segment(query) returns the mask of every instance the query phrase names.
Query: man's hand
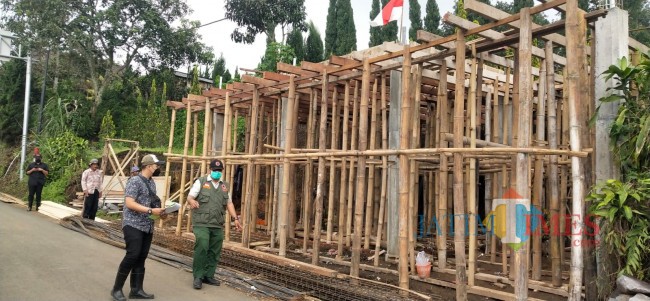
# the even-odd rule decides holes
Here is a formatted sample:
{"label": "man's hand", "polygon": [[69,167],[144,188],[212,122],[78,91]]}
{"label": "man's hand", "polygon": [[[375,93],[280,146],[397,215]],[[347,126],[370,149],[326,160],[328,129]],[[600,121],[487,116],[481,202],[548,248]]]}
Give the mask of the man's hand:
{"label": "man's hand", "polygon": [[236,219],[234,223],[235,223],[235,226],[238,231],[241,231],[242,229],[242,227],[240,223],[239,219]]}
{"label": "man's hand", "polygon": [[84,197],[88,197],[89,193],[85,190],[84,190],[83,194],[84,192]]}
{"label": "man's hand", "polygon": [[195,209],[199,208],[199,203],[194,199],[190,199],[189,201],[188,199],[189,206],[191,209]]}
{"label": "man's hand", "polygon": [[164,209],[162,208],[152,208],[152,213],[153,215],[162,216],[163,212],[164,214]]}
{"label": "man's hand", "polygon": [[102,193],[101,190],[98,194],[98,198],[101,198],[102,197]]}

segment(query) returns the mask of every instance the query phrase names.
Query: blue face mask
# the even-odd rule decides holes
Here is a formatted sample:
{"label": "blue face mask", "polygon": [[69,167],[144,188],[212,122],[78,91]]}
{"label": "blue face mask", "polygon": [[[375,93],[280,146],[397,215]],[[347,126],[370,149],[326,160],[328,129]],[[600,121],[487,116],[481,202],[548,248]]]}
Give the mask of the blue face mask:
{"label": "blue face mask", "polygon": [[220,171],[211,171],[210,177],[215,180],[217,180],[221,179],[222,175],[222,172]]}

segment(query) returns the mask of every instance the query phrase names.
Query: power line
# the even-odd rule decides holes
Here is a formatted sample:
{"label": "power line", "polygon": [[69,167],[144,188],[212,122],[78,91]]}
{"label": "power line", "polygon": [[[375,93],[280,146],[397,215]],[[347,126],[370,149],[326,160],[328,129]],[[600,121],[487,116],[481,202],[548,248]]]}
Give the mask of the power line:
{"label": "power line", "polygon": [[195,28],[199,28],[209,25],[222,21],[226,20],[228,18],[223,18],[218,20],[210,22],[209,22],[205,24],[203,24]]}

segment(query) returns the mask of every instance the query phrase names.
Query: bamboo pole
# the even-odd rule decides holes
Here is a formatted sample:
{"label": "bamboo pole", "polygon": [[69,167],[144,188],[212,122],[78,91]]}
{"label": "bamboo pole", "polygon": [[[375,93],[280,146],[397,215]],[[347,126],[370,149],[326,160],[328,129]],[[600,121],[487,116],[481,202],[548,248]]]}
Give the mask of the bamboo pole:
{"label": "bamboo pole", "polygon": [[[388,167],[387,156],[382,156],[382,168],[381,172],[382,176],[381,183],[381,190],[379,210],[378,217],[378,221],[375,250],[374,265],[376,268],[379,264],[379,255],[380,250],[382,233],[384,226],[384,219],[386,202]],[[386,77],[383,73],[381,76],[381,114],[382,124],[381,128],[382,134],[382,149],[386,151],[388,144],[387,112],[386,89]]]}
{"label": "bamboo pole", "polygon": [[[251,218],[252,224],[250,228],[249,227],[251,233],[256,232],[256,228],[259,211],[258,207],[259,201],[260,180],[261,170],[262,166],[254,165],[254,172],[253,189],[251,205]],[[263,131],[264,119],[265,103],[262,103],[261,108],[258,114],[258,123],[256,133],[257,137],[252,136],[252,139],[256,139],[257,143],[254,152],[261,154],[263,147],[262,135]]]}
{"label": "bamboo pole", "polygon": [[[231,117],[230,92],[227,92],[225,98],[224,121],[222,137],[221,155],[225,156],[229,148],[232,118]],[[230,232],[231,228],[230,221],[230,213],[226,209],[225,224],[225,237],[226,241],[230,241]],[[225,165],[227,173],[223,175],[224,180],[225,179],[235,172],[233,172],[233,165],[228,164],[225,160],[223,163]],[[230,190],[233,191],[233,182],[231,179],[230,184]],[[232,203],[232,191],[229,195],[230,200]]]}
{"label": "bamboo pole", "polygon": [[[246,186],[245,211],[242,215],[243,217],[242,247],[249,248],[251,233],[255,227],[255,219],[252,212],[256,212],[256,208],[252,208],[255,204],[253,199],[255,198],[254,194],[255,168],[250,159],[247,165],[245,176],[246,174]],[[257,131],[259,103],[259,91],[256,85],[253,89],[253,100],[249,114],[250,120],[250,131],[248,143],[248,149],[247,153],[251,155],[255,153],[257,146]]]}
{"label": "bamboo pole", "polygon": [[[364,245],[364,249],[370,249],[370,238],[372,231],[373,205],[374,205],[374,192],[375,164],[371,164],[368,173],[367,196],[366,204]],[[378,79],[375,77],[373,85],[371,101],[370,141],[369,149],[375,149],[376,144],[377,114],[377,101],[378,83]],[[374,157],[369,157],[369,159],[374,159]]]}
{"label": "bamboo pole", "polygon": [[[282,183],[282,187],[279,207],[278,209],[279,231],[279,238],[280,242],[279,255],[286,258],[287,236],[288,232],[287,223],[287,213],[289,198],[289,186],[290,176],[289,172],[291,164],[289,158],[285,157],[283,161]],[[290,75],[289,84],[289,95],[287,101],[286,113],[285,134],[285,154],[290,154],[293,143],[293,116],[292,111],[294,107],[294,103],[296,96],[296,88],[293,75]]]}
{"label": "bamboo pole", "polygon": [[[267,235],[270,230],[270,225],[269,221],[271,217],[272,203],[271,192],[272,190],[271,177],[273,166],[265,166],[265,203],[264,216],[265,224],[267,228]],[[266,118],[266,141],[269,142],[273,141],[272,135],[273,119],[275,115],[275,104],[274,104],[270,114]],[[269,151],[273,153],[273,150]]]}
{"label": "bamboo pole", "polygon": [[[494,103],[492,112],[492,124],[493,124],[491,132],[493,137],[492,141],[502,142],[499,134],[504,128],[501,126],[503,118],[503,108],[499,99],[499,84],[498,80],[493,82]],[[497,246],[497,236],[492,233],[490,236],[491,240],[490,241],[490,262],[494,263],[496,262]],[[499,191],[500,175],[498,172],[493,174],[492,181],[492,199],[500,197]],[[487,210],[492,210],[492,204]]]}
{"label": "bamboo pole", "polygon": [[[463,156],[459,153],[454,153],[453,157],[454,161],[453,173],[454,181],[453,191],[454,201],[454,217],[461,217],[459,221],[454,222],[455,229],[454,238],[456,269],[456,300],[467,300],[467,279],[465,245],[465,223],[462,217],[465,217],[465,203],[463,187]],[[454,140],[453,144],[455,148],[463,148],[463,143],[462,139],[464,124],[464,103],[465,99],[464,95],[465,65],[465,38],[462,30],[457,30],[456,50],[456,84],[454,108]]]}
{"label": "bamboo pole", "polygon": [[[347,178],[346,168],[347,160],[343,157],[341,164],[341,175],[339,197],[338,243],[337,250],[336,259],[340,260],[343,252],[344,236],[346,232],[345,222],[346,220],[346,214]],[[347,151],[348,139],[349,104],[349,98],[350,82],[346,80],[344,90],[343,115],[343,122],[342,126],[343,130],[342,143],[342,152]]]}
{"label": "bamboo pole", "polygon": [[[315,202],[314,236],[312,251],[312,265],[319,265],[319,258],[320,242],[322,223],[322,209],[325,180],[325,157],[318,157],[317,186]],[[329,79],[327,69],[323,73],[321,96],[321,103],[319,133],[319,150],[324,151],[327,147],[326,142],[327,122],[328,108],[327,103],[329,86],[328,81]]]}
{"label": "bamboo pole", "polygon": [[[415,160],[409,160],[409,183],[410,187],[409,192],[409,212],[408,227],[410,232],[409,239],[409,261],[412,275],[417,275],[417,272],[415,264],[415,241],[417,233],[417,193],[418,189],[417,182],[417,168]],[[410,88],[410,96],[413,102],[411,109],[411,129],[408,131],[411,138],[409,142],[409,148],[414,149],[419,145],[418,141],[419,123],[420,116],[419,111],[419,101],[421,85],[421,69],[419,65],[411,66],[412,85]]]}
{"label": "bamboo pole", "polygon": [[[565,81],[563,85],[563,97],[561,107],[558,106],[559,113],[558,116],[561,116],[561,130],[562,148],[567,149],[570,147],[569,142],[569,115],[568,100],[569,96],[568,81]],[[568,176],[569,171],[567,165],[562,165],[560,172],[560,216],[563,217],[567,215],[569,181]],[[560,261],[563,265],[565,261],[565,244],[564,239],[560,239]],[[560,231],[564,231],[566,224],[566,218],[560,218]],[[563,73],[563,79],[568,76],[567,68],[564,68]],[[568,159],[568,155],[561,158],[564,160]]]}
{"label": "bamboo pole", "polygon": [[[517,147],[529,147],[530,143],[530,125],[532,97],[532,72],[531,68],[532,60],[532,18],[529,12],[530,8],[523,8],[520,13],[520,19],[521,23],[519,45],[519,65],[517,77],[519,100],[517,142]],[[513,268],[515,279],[515,296],[516,300],[527,300],[528,296],[528,242],[524,242],[523,246],[515,250],[515,262]],[[530,207],[529,172],[530,168],[529,155],[521,153],[517,154],[516,175],[517,173],[516,185],[516,190],[522,197],[524,206]]]}
{"label": "bamboo pole", "polygon": [[[296,202],[297,190],[292,185],[290,190],[289,207],[289,225],[288,232],[289,238],[295,238],[296,218]],[[298,116],[300,99],[299,98],[300,94],[296,94],[296,99],[294,103],[293,114],[294,114],[293,119],[294,124],[293,127],[295,129],[293,133],[294,137],[294,143],[297,143],[297,137],[299,121]],[[290,173],[292,176],[292,183],[297,183],[297,172],[298,165],[292,163]]]}
{"label": "bamboo pole", "polygon": [[[276,244],[276,239],[279,234],[280,230],[279,223],[281,213],[279,211],[280,208],[287,208],[285,207],[281,207],[280,204],[282,196],[281,195],[283,192],[282,188],[276,189],[280,184],[280,171],[279,166],[275,165],[274,167],[274,190],[273,198],[274,196],[273,204],[271,226],[271,242],[270,246],[274,248]],[[283,130],[281,126],[281,119],[282,113],[281,113],[284,108],[282,104],[282,95],[279,94],[277,104],[277,111],[275,119],[276,121],[276,128],[274,137],[275,145],[280,139],[281,133]],[[286,235],[285,238],[284,253],[286,256]],[[295,87],[291,81],[289,87],[293,86]],[[284,158],[283,160],[283,167],[284,165]],[[286,151],[286,144],[285,149]]]}
{"label": "bamboo pole", "polygon": [[[311,207],[312,197],[311,186],[312,188],[313,166],[313,159],[308,159],[305,169],[305,177],[303,193],[304,204],[303,223],[303,228],[305,233],[309,233],[311,230],[311,215],[312,211]],[[308,115],[307,143],[307,147],[312,148],[314,147],[314,136],[312,132],[315,128],[312,124],[315,120],[317,106],[316,101],[317,96],[314,89],[310,89],[310,107]],[[304,235],[303,242],[303,253],[307,254],[307,250],[309,241],[309,235]]]}
{"label": "bamboo pole", "polygon": [[[170,133],[168,145],[167,152],[171,154],[174,140],[174,131],[176,119],[177,109],[173,107],[172,112],[170,126]],[[164,195],[163,199],[165,203],[169,198],[169,192],[171,184],[171,180],[170,173],[171,164],[167,163],[165,166],[165,186]],[[160,219],[159,226],[162,229],[164,225],[164,219]]]}
{"label": "bamboo pole", "polygon": [[[476,270],[477,228],[476,219],[476,187],[477,183],[476,174],[476,166],[477,160],[474,158],[470,158],[468,179],[469,177],[468,199],[469,233],[468,279],[468,285],[471,287],[475,285],[474,281]],[[472,43],[472,58],[470,75],[468,104],[469,106],[470,124],[469,128],[470,136],[470,148],[476,148],[476,121],[477,101],[476,97],[477,83],[477,69],[476,46]]]}
{"label": "bamboo pole", "polygon": [[[518,130],[520,126],[518,117],[520,113],[519,87],[520,79],[519,74],[521,67],[519,59],[519,51],[515,51],[513,56],[514,60],[514,69],[512,95],[512,107],[511,105],[512,113],[512,141],[511,145],[516,146],[518,142]],[[517,157],[513,155],[512,158],[509,181],[509,189],[517,186],[516,182],[518,177],[517,170]],[[508,246],[511,256],[509,259],[509,266],[511,267],[509,275],[509,279],[514,282],[518,271],[515,267],[515,249],[510,245]]]}
{"label": "bamboo pole", "polygon": [[191,103],[188,101],[186,111],[186,122],[184,148],[183,153],[184,157],[182,162],[181,181],[181,190],[179,200],[180,208],[177,221],[176,229],[175,233],[177,236],[181,234],[182,218],[184,214],[185,208],[185,195],[182,190],[185,187],[187,171],[187,159],[189,143],[190,132],[191,122]]}
{"label": "bamboo pole", "polygon": [[[350,167],[348,179],[348,194],[347,201],[346,242],[346,246],[351,246],[352,226],[352,212],[353,206],[355,199],[353,187],[354,187],[354,176],[355,164],[354,160],[350,160]],[[351,138],[351,145],[350,150],[357,150],[358,120],[359,110],[359,106],[358,95],[359,87],[358,82],[355,82],[355,87],[353,101],[352,129]]]}
{"label": "bamboo pole", "polygon": [[[586,103],[580,93],[580,68],[582,56],[579,52],[581,43],[584,43],[581,31],[581,23],[584,23],[584,16],[578,11],[577,0],[568,0],[566,6],[566,13],[567,62],[570,62],[567,67],[568,75],[568,101],[570,132],[570,146],[571,150],[577,150],[581,149],[581,140],[582,122],[579,117],[580,105]],[[582,163],[579,157],[573,156],[571,160],[572,194],[571,216],[573,229],[572,233],[583,233],[584,213],[584,173]],[[571,263],[569,289],[569,300],[574,301],[581,301],[583,270],[583,251],[580,243],[581,235],[572,236],[571,251]]]}
{"label": "bamboo pole", "polygon": [[[408,260],[408,239],[409,231],[407,218],[409,218],[408,206],[409,198],[408,192],[410,187],[409,182],[409,164],[408,157],[404,155],[399,155],[399,216],[398,220],[399,228],[399,286],[404,289],[409,289]],[[408,132],[408,128],[410,123],[411,107],[409,94],[410,82],[411,57],[409,45],[404,45],[404,55],[402,71],[402,89],[400,131],[400,150],[409,148],[410,144]]]}
{"label": "bamboo pole", "polygon": [[[366,182],[366,157],[359,157],[357,164],[356,188],[354,220],[354,232],[350,275],[354,277],[358,277],[361,252],[361,238],[363,231],[364,200],[366,200],[366,192],[365,188]],[[364,60],[360,103],[359,134],[359,138],[358,151],[364,151],[367,149],[368,119],[368,108],[370,88],[370,65],[368,60]],[[353,278],[351,281],[354,285],[358,282]]]}
{"label": "bamboo pole", "polygon": [[[493,117],[492,108],[492,90],[488,83],[487,88],[487,93],[485,99],[485,141],[492,141],[492,121]],[[486,216],[488,215],[492,208],[493,189],[492,186],[493,177],[494,173],[489,173],[485,175],[485,190],[484,188],[485,202],[484,211]],[[492,259],[494,255],[492,251],[493,244],[492,237],[494,236],[491,231],[487,231],[485,241],[485,254],[490,254]],[[494,96],[498,98],[498,94]]]}
{"label": "bamboo pole", "polygon": [[[198,119],[199,115],[197,111],[197,113],[193,113],[194,118],[193,119],[193,134],[192,151],[192,155],[196,155],[196,151],[198,142]],[[193,182],[192,180],[197,177],[194,167],[196,163],[190,163],[190,172],[189,183]],[[191,222],[193,213],[190,209],[186,223],[186,228],[189,233],[190,230]],[[201,160],[203,165],[204,160]]]}
{"label": "bamboo pole", "polygon": [[[551,221],[551,234],[549,238],[551,247],[551,260],[552,284],[557,287],[561,286],[562,282],[561,273],[560,250],[560,240],[561,238],[559,226],[559,220],[555,220],[560,217],[560,208],[558,182],[558,155],[550,155],[550,169],[548,177],[548,183],[550,190],[549,200]],[[555,98],[555,76],[554,63],[550,60],[546,60],[547,70],[547,78],[546,83],[547,87],[548,113],[548,131],[549,149],[558,149],[557,128],[557,101]],[[547,41],[545,47],[545,52],[547,56],[552,55],[553,45],[551,41]]]}
{"label": "bamboo pole", "polygon": [[[439,197],[437,217],[439,224],[437,239],[438,259],[438,268],[442,269],[446,268],[447,236],[448,214],[447,210],[448,206],[448,160],[446,156],[440,156],[439,188]],[[440,111],[440,127],[438,141],[439,148],[447,148],[449,143],[441,137],[449,132],[449,104],[447,90],[447,69],[446,60],[442,60],[440,68],[440,78],[437,97],[438,101],[438,108]]]}
{"label": "bamboo pole", "polygon": [[[545,131],[545,117],[546,110],[545,106],[546,100],[546,61],[542,60],[539,79],[537,103],[536,137],[538,147],[544,147]],[[542,202],[542,198],[544,170],[544,159],[540,156],[535,156],[534,178],[534,182],[532,198],[532,208],[535,208],[543,212]],[[533,250],[532,255],[532,280],[541,280],[542,260],[542,245],[541,228],[539,225],[532,235]],[[541,222],[541,217],[537,216],[530,217],[537,222]]]}
{"label": "bamboo pole", "polygon": [[[336,166],[334,163],[334,156],[329,159],[331,160],[329,177],[329,182],[328,202],[327,225],[327,229],[326,240],[328,244],[332,243],[333,220],[334,216],[334,203],[335,185],[334,185],[336,173]],[[333,150],[338,148],[337,142],[339,137],[338,128],[339,115],[338,106],[338,98],[337,89],[335,88],[332,94],[332,132],[330,146]]]}

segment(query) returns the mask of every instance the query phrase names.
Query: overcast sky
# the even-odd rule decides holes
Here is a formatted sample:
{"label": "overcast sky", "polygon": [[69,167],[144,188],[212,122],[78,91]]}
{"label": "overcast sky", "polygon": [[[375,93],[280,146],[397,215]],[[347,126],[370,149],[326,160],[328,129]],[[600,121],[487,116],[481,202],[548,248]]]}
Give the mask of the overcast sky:
{"label": "overcast sky", "polygon": [[[251,69],[255,69],[265,50],[265,34],[258,35],[254,44],[242,44],[233,42],[230,38],[230,34],[236,27],[234,23],[228,20],[219,22],[200,28],[199,32],[202,36],[203,43],[212,47],[216,55],[223,53],[228,68],[233,75],[236,67]],[[351,0],[354,15],[354,19],[357,35],[357,50],[368,48],[371,0]],[[225,14],[224,6],[225,0],[186,0],[194,12],[190,15],[190,19],[199,21],[203,24],[223,18]],[[308,21],[312,19],[324,40],[329,0],[305,0],[305,4]],[[453,0],[438,0],[441,15],[453,10]],[[408,1],[404,1],[405,6],[404,17],[404,26],[408,26]],[[423,18],[426,0],[419,0]],[[276,37],[280,39],[280,30],[278,26]]]}

